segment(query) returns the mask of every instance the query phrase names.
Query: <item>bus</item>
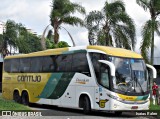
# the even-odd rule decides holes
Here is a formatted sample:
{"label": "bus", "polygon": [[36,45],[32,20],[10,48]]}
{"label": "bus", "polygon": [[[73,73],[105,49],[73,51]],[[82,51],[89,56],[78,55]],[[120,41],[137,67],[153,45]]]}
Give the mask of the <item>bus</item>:
{"label": "bus", "polygon": [[92,110],[108,111],[112,111],[118,114],[122,114],[121,110],[148,110],[150,103],[150,80],[156,77],[157,73],[155,68],[150,65],[145,63],[141,55],[136,53],[132,51],[121,48],[108,47],[104,46],[77,46],[75,47],[61,48],[42,51],[26,54],[16,55],[12,56],[8,56],[4,59],[4,63],[2,85],[2,94],[3,98],[27,105],[34,103],[42,104],[60,106],[58,107],[76,108],[83,109],[84,113],[88,113]]}

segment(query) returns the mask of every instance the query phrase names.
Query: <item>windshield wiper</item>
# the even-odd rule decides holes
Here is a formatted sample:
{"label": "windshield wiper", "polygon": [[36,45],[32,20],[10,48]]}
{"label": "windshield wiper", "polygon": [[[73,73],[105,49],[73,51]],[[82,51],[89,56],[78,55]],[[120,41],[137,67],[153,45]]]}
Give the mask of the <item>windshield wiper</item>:
{"label": "windshield wiper", "polygon": [[[135,71],[133,71],[134,78],[136,81],[135,80],[136,84],[138,82],[139,85],[143,94],[144,94],[144,90],[143,90],[141,85],[136,76]],[[135,87],[134,88],[135,90]]]}

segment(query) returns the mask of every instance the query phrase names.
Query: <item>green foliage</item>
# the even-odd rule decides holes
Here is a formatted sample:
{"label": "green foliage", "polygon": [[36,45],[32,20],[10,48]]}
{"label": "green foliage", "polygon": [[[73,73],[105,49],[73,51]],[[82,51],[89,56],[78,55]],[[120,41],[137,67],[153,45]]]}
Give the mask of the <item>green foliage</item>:
{"label": "green foliage", "polygon": [[74,26],[75,24],[75,26],[79,25],[83,26],[84,25],[83,20],[75,16],[71,16],[76,12],[78,12],[82,14],[85,14],[85,8],[80,5],[79,4],[70,2],[70,0],[53,0],[52,3],[52,7],[50,15],[50,20],[52,27],[53,25],[54,31],[54,43],[57,44],[59,40],[59,35],[58,31],[59,31],[61,25],[64,24],[68,24]]}
{"label": "green foliage", "polygon": [[64,41],[60,41],[57,45],[58,48],[69,47],[68,43]]}
{"label": "green foliage", "polygon": [[63,41],[58,42],[58,44],[56,44],[51,40],[46,38],[46,45],[47,49],[61,48],[66,47],[70,47],[67,42]]}
{"label": "green foliage", "polygon": [[52,49],[56,48],[56,47],[55,43],[51,40],[46,38],[46,48],[48,49]]}
{"label": "green foliage", "polygon": [[[6,30],[2,32],[4,33],[3,34],[1,38],[1,46],[0,53],[1,51],[4,57],[10,53],[11,53],[11,48],[12,46],[15,50],[17,47],[16,41],[17,35],[16,27],[17,29],[17,27],[15,22],[11,20],[8,20],[5,25],[6,26]],[[8,51],[8,47],[9,45],[10,49]]]}
{"label": "green foliage", "polygon": [[112,3],[109,3],[106,1],[102,11],[93,11],[88,14],[85,21],[86,21],[86,28],[88,29],[89,33],[88,37],[89,39],[90,44],[93,45],[97,44],[102,45],[113,46],[114,42],[116,46],[117,47],[121,47],[129,49],[135,48],[136,41],[135,36],[135,26],[133,21],[126,12],[125,9],[124,3],[121,1],[116,1]]}
{"label": "green foliage", "polygon": [[4,56],[10,53],[11,53],[11,49],[8,50],[8,46],[12,47],[15,49],[13,50],[18,49],[19,51],[19,53],[27,53],[39,51],[42,49],[41,46],[40,42],[40,38],[34,35],[27,31],[27,29],[20,23],[15,23],[15,21],[9,20],[6,23],[6,30],[2,33],[4,34],[0,36],[0,44],[1,42],[0,50]]}
{"label": "green foliage", "polygon": [[[142,55],[146,61],[146,62],[150,62],[151,64],[153,63],[154,53],[154,32],[156,32],[159,37],[160,35],[160,30],[159,32],[160,24],[160,20],[159,22],[158,17],[160,14],[160,0],[136,0],[137,4],[141,6],[146,12],[148,9],[151,17],[151,19],[147,21],[146,22],[142,28],[142,38],[143,36],[141,43],[141,53]],[[148,52],[151,47],[151,61],[148,60]]]}

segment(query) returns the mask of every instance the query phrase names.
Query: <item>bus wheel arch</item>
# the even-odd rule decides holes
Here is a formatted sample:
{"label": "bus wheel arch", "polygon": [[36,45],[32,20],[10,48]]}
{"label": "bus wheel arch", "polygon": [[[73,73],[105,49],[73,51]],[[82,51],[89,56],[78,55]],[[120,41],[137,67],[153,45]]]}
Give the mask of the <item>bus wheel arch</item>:
{"label": "bus wheel arch", "polygon": [[82,108],[83,108],[83,112],[86,114],[87,114],[91,112],[91,98],[86,94],[81,94],[79,100],[79,107]]}
{"label": "bus wheel arch", "polygon": [[22,104],[27,105],[29,105],[29,95],[28,91],[24,90],[23,89],[21,96],[22,100]]}
{"label": "bus wheel arch", "polygon": [[16,88],[13,92],[13,100],[18,103],[21,103],[21,97],[19,92]]}

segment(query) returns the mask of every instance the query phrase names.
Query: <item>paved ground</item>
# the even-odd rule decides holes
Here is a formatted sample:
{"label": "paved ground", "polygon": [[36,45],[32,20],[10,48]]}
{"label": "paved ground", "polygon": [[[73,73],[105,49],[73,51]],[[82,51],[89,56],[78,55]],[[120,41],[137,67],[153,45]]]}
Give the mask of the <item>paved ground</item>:
{"label": "paved ground", "polygon": [[[146,116],[138,116],[134,114],[136,113],[130,112],[122,112],[124,113],[120,116],[115,115],[113,112],[99,112],[93,111],[91,114],[87,115],[83,114],[83,111],[81,110],[75,109],[71,109],[59,107],[46,105],[41,105],[33,104],[29,107],[34,111],[37,111],[41,112],[41,113],[43,117],[29,117],[30,118],[37,119],[44,119],[44,117],[45,115],[45,118],[52,119],[104,119],[108,118],[115,119],[122,119],[126,118],[133,119],[157,119],[154,117],[148,116],[144,117]],[[2,118],[5,119],[21,119],[22,117],[6,117],[2,116],[4,117],[0,117],[0,119]],[[25,119],[25,118],[27,119],[29,118],[28,117],[23,117]],[[0,94],[1,96],[1,92]]]}
{"label": "paved ground", "polygon": [[42,112],[42,114],[51,116],[51,115],[55,117],[56,116],[58,116],[58,117],[58,119],[60,118],[61,119],[62,117],[59,117],[60,116],[64,116],[65,119],[89,119],[87,118],[96,119],[103,119],[110,118],[117,119],[121,118],[122,119],[126,118],[133,119],[157,119],[154,117],[149,116],[143,117],[145,116],[139,116],[135,115],[135,112],[122,112],[124,113],[120,116],[116,115],[112,112],[98,112],[94,111],[90,114],[86,116],[87,115],[83,114],[83,111],[82,110],[74,109],[62,108],[53,106],[43,105],[33,105],[31,108],[34,110],[38,110]]}

